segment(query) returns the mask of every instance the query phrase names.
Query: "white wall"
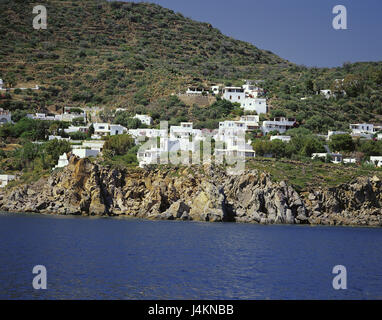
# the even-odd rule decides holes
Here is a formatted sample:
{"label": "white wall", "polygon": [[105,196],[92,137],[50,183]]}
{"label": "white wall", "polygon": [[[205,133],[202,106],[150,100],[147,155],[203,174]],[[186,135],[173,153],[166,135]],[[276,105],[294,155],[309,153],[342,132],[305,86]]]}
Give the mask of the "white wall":
{"label": "white wall", "polygon": [[232,103],[236,102],[240,103],[244,101],[245,97],[244,89],[243,89],[239,87],[227,87],[223,89],[223,99],[231,101]]}
{"label": "white wall", "polygon": [[267,112],[267,108],[266,99],[252,98],[246,97],[242,103],[241,104],[241,105],[244,109],[244,111],[256,111],[257,114],[266,114]]}
{"label": "white wall", "polygon": [[98,155],[99,151],[98,150],[84,149],[73,149],[72,153],[80,158],[84,158],[87,157],[94,156],[94,157]]}

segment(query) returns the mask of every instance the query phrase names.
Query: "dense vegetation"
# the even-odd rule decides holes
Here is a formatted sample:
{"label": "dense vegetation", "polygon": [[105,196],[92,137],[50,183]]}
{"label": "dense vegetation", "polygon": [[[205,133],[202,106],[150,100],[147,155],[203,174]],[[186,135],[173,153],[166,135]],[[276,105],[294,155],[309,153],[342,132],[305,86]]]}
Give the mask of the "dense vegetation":
{"label": "dense vegetation", "polygon": [[[326,133],[330,129],[338,130],[349,129],[349,123],[369,122],[376,123],[381,123],[382,107],[382,63],[378,62],[345,64],[341,67],[331,69],[323,68],[307,68],[300,66],[292,67],[289,72],[297,72],[299,76],[298,81],[291,77],[285,79],[276,76],[272,79],[266,79],[264,86],[267,90],[269,100],[274,112],[291,117],[295,117],[300,124],[316,133]],[[315,94],[320,90],[331,89],[335,96],[327,99],[322,95]],[[347,95],[342,95],[344,90]],[[337,80],[345,79],[342,82]]]}
{"label": "dense vegetation", "polygon": [[274,159],[257,157],[245,163],[247,167],[257,169],[261,172],[264,171],[269,172],[274,180],[279,181],[283,180],[288,182],[300,191],[307,191],[311,188],[324,187],[332,187],[337,186],[342,183],[347,183],[353,179],[360,176],[376,176],[382,179],[382,170],[372,165],[365,164],[359,165],[352,165],[325,163],[319,160],[313,161],[307,161],[283,159]]}
{"label": "dense vegetation", "polygon": [[[218,119],[225,116],[205,111],[198,107],[186,107],[169,94],[185,90],[188,85],[208,85],[212,83],[240,85],[243,79],[263,79],[271,112],[270,117],[276,114],[296,117],[300,124],[314,132],[324,133],[327,129],[346,129],[349,122],[379,122],[382,114],[382,66],[380,62],[346,64],[336,68],[311,68],[295,65],[278,57],[270,52],[261,50],[250,44],[227,37],[207,23],[196,22],[158,5],[145,3],[107,2],[103,0],[71,1],[45,1],[48,12],[48,29],[38,31],[31,28],[33,1],[19,1],[3,0],[0,5],[0,38],[2,45],[0,49],[0,78],[4,78],[6,85],[32,87],[36,84],[41,85],[41,90],[16,90],[1,95],[0,104],[4,109],[47,110],[55,112],[66,106],[97,106],[109,108],[121,107],[150,114],[156,119],[175,121],[184,120],[199,120],[199,126],[214,127]],[[338,94],[336,98],[327,99],[315,93],[321,89],[331,89]],[[343,88],[348,95],[342,97]],[[345,79],[339,84],[335,79]]]}
{"label": "dense vegetation", "polygon": [[123,135],[118,135],[107,137],[104,147],[103,154],[105,158],[106,163],[113,165],[119,165],[124,166],[129,165],[138,166],[137,153],[140,145],[135,145],[135,141],[130,135],[126,134],[121,134]]}
{"label": "dense vegetation", "polygon": [[45,174],[49,174],[52,168],[56,165],[61,154],[71,151],[71,147],[70,143],[64,140],[58,140],[54,140],[48,141],[41,144],[36,144],[26,140],[22,141],[21,145],[17,145],[12,149],[5,152],[2,148],[0,151],[0,171],[6,172],[10,171],[12,172],[16,171],[21,173],[21,181],[25,182],[36,180]]}
{"label": "dense vegetation", "polygon": [[[361,162],[367,162],[370,156],[382,156],[382,141],[374,139],[370,140],[360,139],[353,139],[350,134],[341,134],[331,136],[329,142],[323,137],[319,137],[306,128],[301,127],[288,130],[286,134],[291,136],[291,141],[287,143],[277,139],[271,141],[270,137],[278,132],[272,132],[268,135],[264,137],[257,137],[255,132],[246,135],[251,138],[253,148],[256,152],[256,156],[271,156],[278,159],[282,158],[287,159],[307,161],[311,158],[313,153],[326,153],[325,145],[331,152],[339,152],[344,156],[352,157]],[[329,156],[327,159],[317,159],[329,162],[332,160]]]}
{"label": "dense vegetation", "polygon": [[281,64],[289,64],[272,53],[260,50],[250,44],[227,37],[207,23],[199,23],[187,18],[180,14],[153,4],[139,3],[108,2],[95,0],[81,1],[45,1],[48,13],[48,30],[33,30],[31,22],[33,18],[32,9],[36,2],[5,0],[0,3],[0,17],[1,21],[0,38],[2,45],[0,49],[1,64],[0,69],[0,77],[13,86],[23,84],[39,84],[42,88],[41,92],[14,92],[4,97],[4,106],[11,109],[22,108],[56,108],[68,105],[75,106],[89,105],[116,106],[147,105],[158,98],[184,89],[187,84],[198,83],[208,80],[216,80],[223,81],[252,76],[258,68]]}

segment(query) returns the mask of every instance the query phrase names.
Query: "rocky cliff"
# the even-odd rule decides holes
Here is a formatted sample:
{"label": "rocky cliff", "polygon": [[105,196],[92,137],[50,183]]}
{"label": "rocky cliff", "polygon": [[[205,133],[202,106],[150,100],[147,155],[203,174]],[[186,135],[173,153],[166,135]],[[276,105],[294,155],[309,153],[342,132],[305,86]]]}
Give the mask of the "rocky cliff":
{"label": "rocky cliff", "polygon": [[72,156],[69,164],[66,168],[53,172],[49,178],[44,178],[35,183],[3,190],[0,196],[0,210],[16,212],[34,212],[71,215],[123,215],[153,219],[248,222],[266,224],[320,224],[343,225],[382,225],[382,200],[381,196],[382,182],[377,178],[359,178],[352,182],[335,188],[311,190],[300,194],[284,181],[274,182],[267,173],[252,170],[236,176],[227,175],[223,168],[207,166],[177,168],[131,169],[121,170],[115,169]]}

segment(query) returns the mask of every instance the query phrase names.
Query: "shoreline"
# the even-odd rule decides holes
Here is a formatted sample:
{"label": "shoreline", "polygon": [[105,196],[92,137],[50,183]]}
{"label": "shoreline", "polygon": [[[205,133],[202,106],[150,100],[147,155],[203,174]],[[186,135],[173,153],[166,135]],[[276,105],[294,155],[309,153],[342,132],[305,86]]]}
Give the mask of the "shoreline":
{"label": "shoreline", "polygon": [[67,167],[33,183],[17,186],[0,191],[0,210],[7,212],[28,212],[60,215],[141,218],[152,220],[171,220],[248,223],[267,225],[272,224],[298,224],[340,226],[361,226],[378,227],[382,226],[382,181],[376,177],[360,177],[336,187],[310,189],[300,193],[285,181],[274,181],[268,173],[253,169],[236,176],[228,175],[223,167],[207,166],[176,168],[157,168],[137,171],[112,168],[92,161],[71,156]]}
{"label": "shoreline", "polygon": [[[192,220],[170,219],[157,219],[141,217],[137,217],[123,214],[121,215],[76,215],[72,214],[66,215],[55,213],[22,211],[18,210],[19,211],[0,211],[0,215],[3,214],[15,215],[36,216],[51,217],[58,218],[56,217],[68,218],[101,219],[124,220],[130,220],[151,222],[155,222],[194,223],[203,223],[201,224],[212,223],[208,221]],[[366,225],[328,224],[311,224],[307,223],[303,224],[296,224],[276,223],[264,224],[253,222],[246,222],[224,221],[219,222],[213,222],[221,225],[225,224],[246,225],[262,226],[266,227],[275,226],[284,226],[307,227],[323,227],[334,228],[332,227],[341,228],[367,228],[378,229],[382,227],[377,225]]]}

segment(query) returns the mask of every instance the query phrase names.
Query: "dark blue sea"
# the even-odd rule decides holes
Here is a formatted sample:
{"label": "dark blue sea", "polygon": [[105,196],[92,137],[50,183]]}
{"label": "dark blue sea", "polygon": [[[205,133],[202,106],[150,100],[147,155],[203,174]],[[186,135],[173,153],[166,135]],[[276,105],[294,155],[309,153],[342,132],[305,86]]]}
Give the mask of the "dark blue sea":
{"label": "dark blue sea", "polygon": [[[32,215],[0,213],[0,299],[382,299],[382,229],[372,228],[289,226],[267,226],[247,224],[151,221],[123,218],[98,218]],[[347,290],[334,290],[332,284],[333,277],[332,270],[335,265],[344,265],[347,271]],[[32,286],[33,277],[32,270],[35,265],[44,265],[47,271],[47,290],[35,290]]]}

